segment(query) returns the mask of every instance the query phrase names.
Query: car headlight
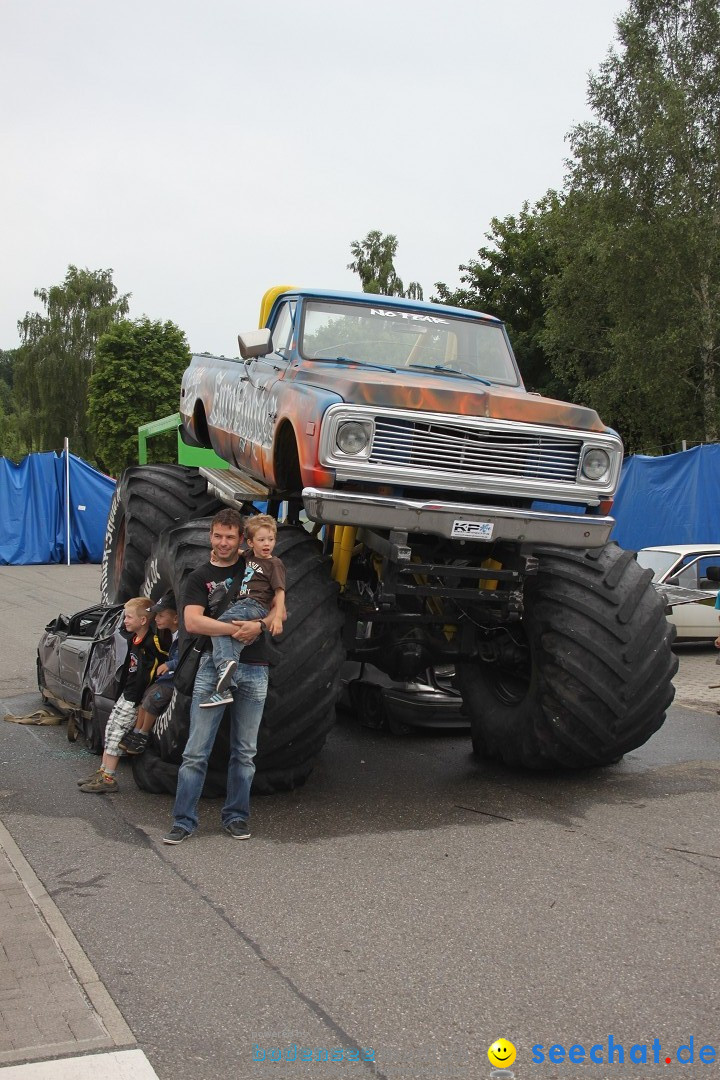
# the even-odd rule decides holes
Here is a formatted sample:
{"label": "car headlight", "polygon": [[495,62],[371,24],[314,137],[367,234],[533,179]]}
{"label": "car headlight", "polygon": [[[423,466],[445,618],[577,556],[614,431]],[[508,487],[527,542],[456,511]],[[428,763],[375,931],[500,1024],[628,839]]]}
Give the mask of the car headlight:
{"label": "car headlight", "polygon": [[596,481],[602,478],[608,471],[610,467],[610,459],[609,454],[605,450],[598,448],[594,448],[587,451],[582,461],[581,472],[587,479]]}
{"label": "car headlight", "polygon": [[337,430],[336,437],[337,446],[345,455],[359,455],[367,446],[370,440],[371,430],[369,426],[357,421],[348,421],[340,424]]}

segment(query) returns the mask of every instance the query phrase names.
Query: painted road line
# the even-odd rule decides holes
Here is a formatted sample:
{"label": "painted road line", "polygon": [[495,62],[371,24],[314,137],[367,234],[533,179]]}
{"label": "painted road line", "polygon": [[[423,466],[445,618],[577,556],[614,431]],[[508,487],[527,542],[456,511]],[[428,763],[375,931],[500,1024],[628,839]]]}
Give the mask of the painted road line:
{"label": "painted road line", "polygon": [[97,1080],[98,1076],[105,1080],[158,1080],[157,1074],[141,1049],[120,1051],[12,1066],[0,1068],[0,1080]]}

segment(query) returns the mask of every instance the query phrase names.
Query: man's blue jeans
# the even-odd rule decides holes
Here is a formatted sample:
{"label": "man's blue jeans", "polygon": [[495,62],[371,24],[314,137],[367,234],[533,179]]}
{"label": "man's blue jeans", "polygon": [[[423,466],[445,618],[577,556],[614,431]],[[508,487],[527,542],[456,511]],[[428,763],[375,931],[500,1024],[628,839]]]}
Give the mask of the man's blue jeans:
{"label": "man's blue jeans", "polygon": [[[221,813],[222,824],[227,825],[234,821],[248,822],[249,814],[250,791],[255,769],[254,759],[256,751],[258,731],[263,713],[268,683],[268,667],[241,663],[238,668],[238,685],[233,694],[230,722],[230,756],[228,771],[226,800]],[[194,686],[191,708],[190,731],[178,777],[178,782],[172,823],[192,833],[198,826],[197,805],[203,788],[210,756],[225,707],[221,705],[201,710],[198,704],[214,692],[216,675],[211,655],[207,652],[201,659]]]}

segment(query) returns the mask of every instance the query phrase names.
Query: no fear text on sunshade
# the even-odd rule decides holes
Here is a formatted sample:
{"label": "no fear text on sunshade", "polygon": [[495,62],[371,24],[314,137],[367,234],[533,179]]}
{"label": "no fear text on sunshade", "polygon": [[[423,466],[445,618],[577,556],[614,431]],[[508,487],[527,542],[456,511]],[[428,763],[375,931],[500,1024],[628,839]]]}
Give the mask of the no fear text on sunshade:
{"label": "no fear text on sunshade", "polygon": [[403,312],[391,310],[379,309],[371,308],[370,314],[388,318],[398,318],[410,321],[437,324],[447,324],[449,320],[433,316],[410,312]]}

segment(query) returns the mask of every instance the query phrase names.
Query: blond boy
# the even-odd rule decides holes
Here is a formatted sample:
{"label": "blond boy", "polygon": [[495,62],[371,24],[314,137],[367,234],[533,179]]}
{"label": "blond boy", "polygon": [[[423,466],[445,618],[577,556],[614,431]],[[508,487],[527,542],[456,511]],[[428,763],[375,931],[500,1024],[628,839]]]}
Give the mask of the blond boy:
{"label": "blond boy", "polygon": [[[277,538],[277,522],[268,514],[259,514],[244,520],[244,537],[248,550],[245,560],[246,567],[237,597],[217,619],[228,624],[238,620],[259,622],[262,631],[268,630],[273,635],[281,634],[286,616],[285,605],[286,571],[281,560],[273,554]],[[244,644],[231,636],[217,636],[212,638],[212,653],[217,675],[216,691],[200,704],[200,708],[212,708],[220,704],[230,704],[233,700],[232,693],[235,688],[239,660]]]}
{"label": "blond boy", "polygon": [[168,647],[152,629],[151,601],[147,598],[139,597],[128,600],[124,606],[124,625],[128,643],[128,651],[120,681],[120,694],[109,716],[105,732],[103,753],[100,766],[93,774],[78,782],[81,791],[85,793],[110,793],[118,790],[115,773],[121,754],[120,743],[127,732],[133,729],[143,694],[154,677],[157,667],[168,656]]}

